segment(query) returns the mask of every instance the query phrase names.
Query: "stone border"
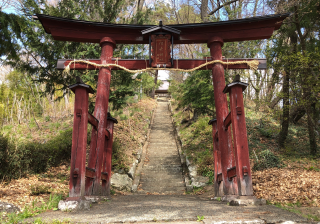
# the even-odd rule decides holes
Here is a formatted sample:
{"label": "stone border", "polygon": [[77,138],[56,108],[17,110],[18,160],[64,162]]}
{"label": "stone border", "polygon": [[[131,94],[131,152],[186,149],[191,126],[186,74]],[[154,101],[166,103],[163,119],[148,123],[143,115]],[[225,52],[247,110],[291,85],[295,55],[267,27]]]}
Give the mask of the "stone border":
{"label": "stone border", "polygon": [[202,178],[202,176],[198,176],[197,173],[197,166],[192,164],[188,159],[186,155],[182,152],[182,149],[181,149],[184,144],[181,138],[179,131],[179,127],[176,126],[174,120],[175,122],[173,115],[174,115],[172,107],[171,102],[172,101],[168,100],[168,108],[171,113],[172,123],[174,127],[174,135],[179,153],[183,170],[183,173],[188,175],[185,175],[185,181],[187,192],[193,192],[194,187],[203,187],[207,185],[207,182],[204,182],[200,179],[205,179],[207,178]]}

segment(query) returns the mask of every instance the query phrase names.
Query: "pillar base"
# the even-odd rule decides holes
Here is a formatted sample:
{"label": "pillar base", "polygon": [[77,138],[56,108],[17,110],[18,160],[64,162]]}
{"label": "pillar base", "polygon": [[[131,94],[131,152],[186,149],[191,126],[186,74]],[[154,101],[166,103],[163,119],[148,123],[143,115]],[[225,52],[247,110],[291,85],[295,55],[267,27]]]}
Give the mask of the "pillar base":
{"label": "pillar base", "polygon": [[96,203],[100,201],[107,200],[111,199],[109,198],[111,197],[103,196],[85,196],[85,198],[86,200],[91,202],[92,203]]}
{"label": "pillar base", "polygon": [[233,200],[237,199],[238,195],[225,195],[221,196],[221,201],[226,202],[231,202]]}
{"label": "pillar base", "polygon": [[70,197],[65,200],[60,200],[58,205],[58,209],[62,211],[66,211],[83,210],[90,210],[90,209],[92,202],[88,200],[87,200],[83,197]]}
{"label": "pillar base", "polygon": [[259,199],[254,196],[239,196],[235,199],[230,201],[229,205],[232,206],[249,206],[266,205],[266,200],[264,199]]}

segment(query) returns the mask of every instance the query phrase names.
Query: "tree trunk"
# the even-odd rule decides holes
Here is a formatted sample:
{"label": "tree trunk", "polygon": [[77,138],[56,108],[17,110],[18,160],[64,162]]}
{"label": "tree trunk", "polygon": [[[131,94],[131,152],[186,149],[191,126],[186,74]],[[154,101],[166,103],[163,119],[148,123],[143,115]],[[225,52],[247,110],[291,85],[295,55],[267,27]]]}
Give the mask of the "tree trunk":
{"label": "tree trunk", "polygon": [[201,0],[201,18],[203,22],[207,22],[208,20],[208,0]]}
{"label": "tree trunk", "polygon": [[279,136],[279,145],[282,149],[284,146],[284,144],[288,134],[289,120],[289,109],[290,105],[289,98],[289,83],[290,79],[289,76],[289,72],[286,71],[282,74],[284,75],[283,82],[282,95],[283,93],[283,119]]}
{"label": "tree trunk", "polygon": [[135,15],[134,23],[137,24],[138,24],[139,21],[141,17],[141,15],[140,15],[145,1],[143,0],[137,0],[136,17]]}
{"label": "tree trunk", "polygon": [[295,106],[297,107],[293,108],[290,114],[290,121],[294,123],[295,124],[305,115],[306,111],[304,106],[298,105],[300,106]]}
{"label": "tree trunk", "polygon": [[269,105],[270,110],[271,109],[275,109],[274,108],[278,103],[281,99],[281,96],[278,96],[272,100]]}

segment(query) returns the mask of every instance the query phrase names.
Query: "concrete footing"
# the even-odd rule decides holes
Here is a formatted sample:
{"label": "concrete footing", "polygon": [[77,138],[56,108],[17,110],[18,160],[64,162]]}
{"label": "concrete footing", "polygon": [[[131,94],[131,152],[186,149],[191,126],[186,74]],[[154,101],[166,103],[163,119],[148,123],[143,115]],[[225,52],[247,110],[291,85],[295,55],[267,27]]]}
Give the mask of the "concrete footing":
{"label": "concrete footing", "polygon": [[70,200],[66,199],[68,200],[60,200],[59,204],[58,205],[58,209],[62,211],[82,210],[89,210],[91,205],[91,201],[90,201],[83,199],[74,200]]}
{"label": "concrete footing", "polygon": [[266,200],[264,199],[259,199],[254,196],[239,196],[235,199],[230,201],[229,205],[232,206],[240,206],[255,205],[266,205]]}
{"label": "concrete footing", "polygon": [[230,206],[237,206],[258,205],[266,205],[266,200],[264,199],[259,199],[254,196],[247,196],[229,195],[225,195],[220,198],[219,197],[215,197],[212,199],[226,202],[228,202]]}

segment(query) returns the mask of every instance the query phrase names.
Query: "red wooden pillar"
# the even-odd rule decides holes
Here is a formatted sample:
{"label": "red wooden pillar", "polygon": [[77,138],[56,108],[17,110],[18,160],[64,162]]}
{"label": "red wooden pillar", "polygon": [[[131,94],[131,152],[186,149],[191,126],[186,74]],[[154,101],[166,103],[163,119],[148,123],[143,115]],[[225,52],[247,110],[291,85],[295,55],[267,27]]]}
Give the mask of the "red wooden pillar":
{"label": "red wooden pillar", "polygon": [[[227,98],[223,91],[225,85],[224,68],[221,63],[215,63],[212,68],[212,74],[214,89],[215,106],[216,108],[217,124],[219,143],[219,147],[221,154],[222,175],[222,179],[224,183],[224,195],[238,195],[237,183],[231,179],[228,178],[227,174],[227,170],[233,167],[234,159],[232,143],[231,134],[231,130],[224,127],[224,120],[228,114],[228,109]],[[222,52],[223,40],[219,37],[214,37],[208,40],[208,46],[210,49],[211,55],[213,60],[222,60]]]}
{"label": "red wooden pillar", "polygon": [[86,154],[87,136],[88,114],[88,97],[89,93],[93,93],[92,88],[88,85],[82,83],[81,79],[77,76],[77,84],[72,85],[68,87],[75,93],[74,117],[72,143],[71,159],[70,170],[69,193],[69,199],[71,198],[76,200],[85,195],[85,172]]}
{"label": "red wooden pillar", "polygon": [[214,159],[214,163],[215,161],[214,170],[214,183],[215,195],[216,197],[220,197],[223,196],[223,183],[222,178],[221,159],[221,153],[219,149],[218,129],[217,128],[217,119],[213,119],[209,121],[209,125],[212,125],[212,135],[213,139]]}
{"label": "red wooden pillar", "polygon": [[[91,140],[89,159],[88,166],[90,169],[94,170],[94,178],[87,178],[86,182],[85,193],[86,195],[91,196],[89,195],[99,196],[101,192],[101,186],[100,182],[101,178],[101,173],[103,158],[103,153],[105,146],[106,139],[107,117],[108,106],[110,86],[111,76],[111,69],[106,67],[102,67],[99,71],[97,87],[96,102],[95,106],[94,115],[99,121],[97,132],[93,130]],[[115,41],[109,37],[105,37],[100,40],[101,52],[101,57],[100,59],[102,64],[112,63],[113,50],[115,46]]]}
{"label": "red wooden pillar", "polygon": [[112,115],[108,112],[107,125],[107,130],[109,134],[109,137],[105,145],[105,149],[103,155],[103,172],[102,172],[105,176],[107,178],[102,178],[102,195],[107,196],[111,195],[110,194],[110,185],[111,185],[110,181],[111,177],[112,159],[112,154],[113,136],[113,132],[114,124],[119,122],[114,118],[110,116]]}
{"label": "red wooden pillar", "polygon": [[238,76],[234,82],[230,84],[225,87],[224,92],[225,93],[229,92],[230,100],[231,121],[232,125],[233,137],[235,152],[236,167],[236,171],[238,186],[239,195],[246,196],[252,196],[253,194],[252,181],[250,165],[247,135],[245,118],[243,98],[243,92],[249,84],[240,82],[240,76]]}

